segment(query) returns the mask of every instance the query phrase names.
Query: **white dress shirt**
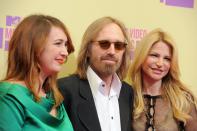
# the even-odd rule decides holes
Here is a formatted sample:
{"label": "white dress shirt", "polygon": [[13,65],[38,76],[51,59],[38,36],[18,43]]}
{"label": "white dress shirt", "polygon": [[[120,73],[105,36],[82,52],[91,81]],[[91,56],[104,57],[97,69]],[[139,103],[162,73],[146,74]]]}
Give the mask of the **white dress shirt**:
{"label": "white dress shirt", "polygon": [[93,96],[97,112],[101,128],[102,131],[121,131],[120,115],[119,108],[119,104],[118,100],[122,84],[116,73],[113,76],[113,78],[110,90],[109,95],[105,93],[104,88],[107,88],[105,82],[101,80],[99,76],[93,71],[91,67],[88,67],[87,72],[87,78],[89,82],[90,86]]}

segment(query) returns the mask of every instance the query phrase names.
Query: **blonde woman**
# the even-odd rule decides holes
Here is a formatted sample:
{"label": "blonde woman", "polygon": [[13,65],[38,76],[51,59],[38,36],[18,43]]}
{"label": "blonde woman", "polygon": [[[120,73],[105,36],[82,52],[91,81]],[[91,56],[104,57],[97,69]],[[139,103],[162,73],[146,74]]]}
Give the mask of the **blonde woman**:
{"label": "blonde woman", "polygon": [[135,51],[135,56],[130,71],[130,75],[134,89],[135,98],[134,101],[134,121],[133,126],[136,131],[178,131],[182,130],[191,131],[197,131],[197,101],[195,97],[189,89],[181,82],[178,61],[177,49],[173,40],[167,33],[160,29],[155,29],[145,36],[142,40],[137,47]]}

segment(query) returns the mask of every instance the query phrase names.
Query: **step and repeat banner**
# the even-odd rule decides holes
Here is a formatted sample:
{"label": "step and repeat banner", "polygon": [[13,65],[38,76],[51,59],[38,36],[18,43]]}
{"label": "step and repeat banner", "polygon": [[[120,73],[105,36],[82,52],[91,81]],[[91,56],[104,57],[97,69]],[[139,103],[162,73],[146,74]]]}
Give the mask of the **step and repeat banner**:
{"label": "step and repeat banner", "polygon": [[87,0],[83,1],[75,0],[56,0],[58,1],[50,0],[33,0],[35,1],[27,0],[0,0],[0,70],[0,79],[4,78],[6,72],[7,66],[7,56],[8,52],[9,42],[13,32],[19,22],[26,16],[33,14],[42,14],[51,15],[58,18],[65,23],[69,30],[71,34],[74,44],[76,50],[73,54],[69,56],[68,61],[64,66],[62,70],[59,74],[59,78],[73,73],[76,67],[76,58],[80,45],[82,36],[84,32],[90,23],[99,18],[105,16],[111,16],[119,19],[124,22],[126,26],[130,36],[132,40],[135,47],[145,34],[147,34],[151,30],[155,28],[161,28],[171,34],[171,35],[175,40],[177,44],[179,51],[179,62],[181,70],[181,78],[191,89],[197,95],[197,48],[197,5],[195,0],[98,0]]}

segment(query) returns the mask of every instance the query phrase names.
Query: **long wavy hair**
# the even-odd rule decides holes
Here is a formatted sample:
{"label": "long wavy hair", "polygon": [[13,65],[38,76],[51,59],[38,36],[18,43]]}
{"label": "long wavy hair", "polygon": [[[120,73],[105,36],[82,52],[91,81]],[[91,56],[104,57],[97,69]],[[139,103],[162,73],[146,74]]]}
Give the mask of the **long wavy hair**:
{"label": "long wavy hair", "polygon": [[107,25],[113,23],[117,24],[120,28],[125,38],[125,40],[128,44],[124,53],[123,56],[122,62],[120,67],[116,72],[119,77],[121,80],[124,79],[127,74],[127,70],[129,66],[130,60],[130,55],[132,46],[131,41],[126,30],[126,28],[124,24],[120,21],[114,18],[110,17],[103,17],[99,19],[98,19],[95,21],[88,27],[83,36],[81,45],[78,56],[77,61],[77,67],[76,74],[77,74],[81,77],[79,78],[85,79],[87,78],[86,73],[87,69],[89,65],[88,55],[89,49],[90,51],[89,45],[93,43],[90,42],[93,41],[97,36],[100,31]]}
{"label": "long wavy hair", "polygon": [[[39,14],[37,15],[31,15],[23,19],[16,28],[13,34],[9,43],[8,62],[7,74],[4,80],[11,80],[24,81],[27,87],[32,93],[36,101],[40,100],[40,96],[39,98],[37,91],[39,81],[39,77],[41,70],[40,66],[39,65],[39,57],[41,53],[44,49],[46,45],[49,34],[52,27],[53,26],[57,27],[63,30],[63,31],[66,35],[68,40],[68,49],[67,49],[69,54],[74,51],[74,48],[68,31],[64,24],[58,19],[51,16],[48,16]],[[62,102],[63,98],[58,89],[56,85],[56,82],[57,74],[56,74],[49,76],[45,81],[42,88],[46,91],[52,91],[54,99],[55,99],[55,106],[57,106]]]}
{"label": "long wavy hair", "polygon": [[135,94],[134,107],[134,119],[136,119],[140,116],[144,109],[145,108],[143,98],[142,90],[143,86],[142,73],[142,65],[144,62],[152,46],[156,43],[160,41],[161,41],[167,44],[171,49],[172,56],[170,69],[168,73],[162,80],[162,90],[164,95],[170,103],[172,108],[173,114],[173,115],[177,120],[181,121],[185,124],[187,119],[191,117],[188,112],[191,107],[191,105],[194,105],[197,109],[197,101],[195,97],[189,89],[181,82],[180,77],[180,71],[178,63],[178,57],[177,48],[174,41],[173,40],[169,34],[160,29],[155,29],[145,36],[137,46],[135,50],[134,57],[130,70],[130,76],[134,90]]}

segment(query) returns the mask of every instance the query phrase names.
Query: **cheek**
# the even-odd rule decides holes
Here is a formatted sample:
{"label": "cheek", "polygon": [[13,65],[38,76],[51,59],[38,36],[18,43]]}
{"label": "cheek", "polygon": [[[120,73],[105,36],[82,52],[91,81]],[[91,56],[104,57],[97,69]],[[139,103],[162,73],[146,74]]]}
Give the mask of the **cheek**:
{"label": "cheek", "polygon": [[96,53],[92,54],[90,54],[89,57],[89,62],[92,63],[96,63],[99,64],[97,62],[100,60],[99,55],[95,55]]}
{"label": "cheek", "polygon": [[142,69],[145,70],[150,64],[151,66],[151,62],[150,59],[145,59],[144,63],[142,63]]}
{"label": "cheek", "polygon": [[124,52],[121,52],[117,55],[120,60],[121,60],[125,59],[123,58],[124,56]]}
{"label": "cheek", "polygon": [[124,56],[124,52],[122,52],[121,54],[120,52],[120,57],[123,58]]}
{"label": "cheek", "polygon": [[147,65],[144,64],[144,66],[143,64],[141,69],[143,73],[145,73],[149,72],[148,68],[149,69],[147,66]]}
{"label": "cheek", "polygon": [[171,64],[169,62],[165,64],[165,69],[169,71],[171,66]]}

